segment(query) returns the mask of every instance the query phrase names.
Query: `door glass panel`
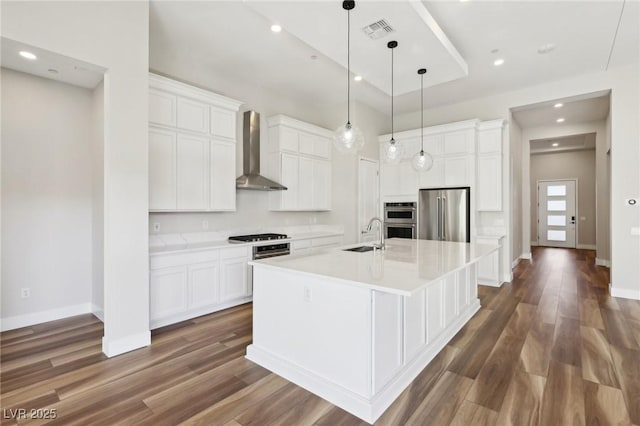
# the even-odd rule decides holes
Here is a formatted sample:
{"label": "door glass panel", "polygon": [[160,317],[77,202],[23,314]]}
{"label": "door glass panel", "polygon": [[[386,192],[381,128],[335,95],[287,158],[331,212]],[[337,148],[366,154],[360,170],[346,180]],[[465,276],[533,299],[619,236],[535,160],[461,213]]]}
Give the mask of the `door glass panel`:
{"label": "door glass panel", "polygon": [[547,233],[547,240],[552,241],[566,241],[566,231],[562,230],[548,230]]}
{"label": "door glass panel", "polygon": [[566,226],[566,216],[562,215],[548,215],[547,218],[547,225],[550,226]]}
{"label": "door glass panel", "polygon": [[551,185],[547,187],[547,196],[565,196],[566,194],[566,185]]}
{"label": "door glass panel", "polygon": [[548,200],[547,203],[547,210],[550,211],[566,211],[566,200]]}

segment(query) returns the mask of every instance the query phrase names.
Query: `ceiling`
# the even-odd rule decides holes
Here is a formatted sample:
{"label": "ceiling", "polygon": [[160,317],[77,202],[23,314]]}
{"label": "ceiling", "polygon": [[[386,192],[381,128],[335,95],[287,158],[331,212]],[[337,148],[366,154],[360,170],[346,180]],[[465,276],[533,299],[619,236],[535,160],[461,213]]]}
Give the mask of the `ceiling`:
{"label": "ceiling", "polygon": [[[586,97],[558,99],[538,104],[512,109],[513,117],[522,128],[526,128],[548,126],[564,126],[606,119],[609,113],[610,107],[610,97],[608,92],[604,94],[594,94],[590,97]],[[555,121],[561,118],[565,118],[563,122],[559,123]],[[562,104],[562,107],[554,107],[558,104]]]}
{"label": "ceiling", "polygon": [[[90,89],[95,88],[103,79],[105,69],[101,67],[81,61],[3,37],[0,39],[1,49],[1,63],[3,67],[30,74]],[[26,59],[19,55],[19,51],[26,51],[35,54],[38,59],[32,60]]]}
{"label": "ceiling", "polygon": [[[396,113],[418,110],[420,100],[417,64],[429,70],[425,82],[425,107],[431,107],[529,86],[578,74],[598,71],[638,61],[640,49],[640,2],[619,0],[601,1],[429,1],[418,2],[429,16],[417,13],[412,3],[404,0],[388,1],[360,0],[352,12],[352,68],[365,79],[351,85],[354,99],[385,113],[389,113],[390,55],[385,43],[393,37],[400,42],[395,54]],[[346,15],[339,2],[282,2],[246,0],[199,2],[150,1],[150,66],[158,71],[159,57],[188,62],[200,61],[227,82],[235,84],[246,82],[268,89],[295,102],[311,102],[328,105],[337,105],[345,101]],[[389,36],[373,41],[364,36],[359,27],[374,16],[387,19],[396,31]],[[552,43],[556,48],[545,54],[538,53],[538,48]],[[274,22],[283,25],[282,33],[272,33],[269,28]],[[497,68],[492,62],[499,57],[505,63]],[[469,73],[465,77],[465,63]]]}
{"label": "ceiling", "polygon": [[596,133],[587,133],[555,138],[532,140],[530,142],[530,152],[532,155],[539,154],[544,154],[556,152],[586,150],[594,150],[596,142]]}

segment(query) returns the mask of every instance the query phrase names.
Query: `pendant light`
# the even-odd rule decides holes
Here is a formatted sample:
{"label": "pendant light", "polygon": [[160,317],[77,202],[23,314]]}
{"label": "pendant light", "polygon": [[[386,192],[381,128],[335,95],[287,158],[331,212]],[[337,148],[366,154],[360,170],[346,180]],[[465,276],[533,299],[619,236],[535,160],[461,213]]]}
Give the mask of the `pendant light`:
{"label": "pendant light", "polygon": [[391,51],[391,139],[383,144],[383,162],[391,164],[397,164],[401,161],[403,153],[402,145],[394,139],[394,66],[394,56],[393,51],[398,45],[397,41],[391,41],[386,45]]}
{"label": "pendant light", "polygon": [[424,151],[424,125],[423,121],[424,111],[424,103],[423,84],[424,74],[428,71],[424,68],[420,68],[417,72],[421,77],[421,145],[421,149],[412,159],[412,166],[416,171],[420,172],[427,171],[431,169],[433,165],[433,160],[432,156],[428,153]]}
{"label": "pendant light", "polygon": [[350,119],[350,82],[351,78],[350,67],[350,11],[355,8],[355,1],[343,1],[343,7],[347,12],[347,24],[348,29],[347,34],[347,122],[336,129],[333,136],[335,148],[342,153],[354,153],[360,150],[364,145],[364,138],[362,132],[356,127],[351,124]]}

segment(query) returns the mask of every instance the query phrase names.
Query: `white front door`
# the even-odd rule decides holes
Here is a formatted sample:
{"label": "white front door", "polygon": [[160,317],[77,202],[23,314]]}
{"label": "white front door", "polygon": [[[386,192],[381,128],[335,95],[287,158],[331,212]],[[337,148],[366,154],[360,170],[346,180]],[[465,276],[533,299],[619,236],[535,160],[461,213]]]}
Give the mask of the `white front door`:
{"label": "white front door", "polygon": [[374,227],[371,232],[366,232],[365,229],[370,219],[374,217],[380,217],[379,180],[378,175],[379,165],[377,161],[364,158],[360,158],[358,170],[358,218],[359,240],[361,242],[375,241],[378,237],[377,231],[377,227]]}
{"label": "white front door", "polygon": [[556,180],[554,181],[538,181],[538,244],[544,246],[574,248],[576,247],[576,180]]}

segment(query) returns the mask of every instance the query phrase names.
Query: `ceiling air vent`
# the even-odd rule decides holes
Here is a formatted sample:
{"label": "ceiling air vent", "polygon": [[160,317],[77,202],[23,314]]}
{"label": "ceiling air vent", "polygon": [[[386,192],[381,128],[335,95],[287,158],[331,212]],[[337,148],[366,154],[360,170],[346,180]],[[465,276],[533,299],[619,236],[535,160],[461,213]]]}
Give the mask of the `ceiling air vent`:
{"label": "ceiling air vent", "polygon": [[379,39],[395,31],[384,19],[381,19],[367,26],[362,28],[362,30],[369,38],[374,40]]}

